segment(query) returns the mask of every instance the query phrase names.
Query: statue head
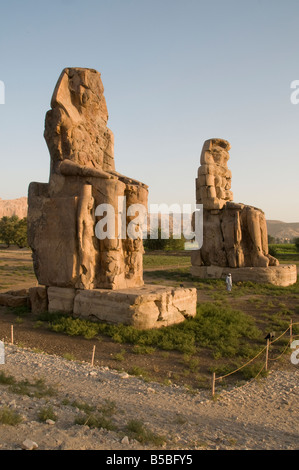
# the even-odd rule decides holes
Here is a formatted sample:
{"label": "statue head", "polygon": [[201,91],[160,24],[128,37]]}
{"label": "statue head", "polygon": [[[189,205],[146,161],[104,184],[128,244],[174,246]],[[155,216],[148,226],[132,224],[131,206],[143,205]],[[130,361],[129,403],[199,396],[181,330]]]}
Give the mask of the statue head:
{"label": "statue head", "polygon": [[226,202],[233,200],[233,195],[231,191],[231,173],[227,165],[229,158],[229,151],[231,147],[228,141],[217,138],[213,138],[206,141],[203,146],[200,162],[201,164],[198,171],[198,177],[196,181],[196,191],[197,195],[196,199],[198,204],[203,204],[205,209],[212,210],[217,210],[222,209]]}
{"label": "statue head", "polygon": [[75,118],[79,114],[84,115],[90,118],[100,118],[107,122],[108,118],[108,114],[105,97],[104,96],[104,88],[101,79],[101,74],[94,69],[76,68],[65,68],[62,72],[55,88],[51,102],[51,107],[54,108],[60,106],[64,109],[68,116]]}
{"label": "statue head", "polygon": [[93,69],[77,68],[64,68],[58,80],[51,101],[51,110],[47,112],[44,135],[51,154],[52,166],[51,174],[56,171],[56,163],[66,159],[71,160],[77,164],[107,171],[114,170],[114,135],[107,126],[108,114],[104,91],[100,73]]}

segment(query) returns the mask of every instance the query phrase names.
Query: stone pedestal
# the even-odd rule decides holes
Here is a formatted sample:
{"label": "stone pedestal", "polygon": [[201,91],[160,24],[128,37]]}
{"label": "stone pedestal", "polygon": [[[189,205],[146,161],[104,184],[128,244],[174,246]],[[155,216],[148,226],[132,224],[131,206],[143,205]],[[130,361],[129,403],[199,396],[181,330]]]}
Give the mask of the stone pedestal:
{"label": "stone pedestal", "polygon": [[231,272],[233,282],[244,281],[273,284],[279,286],[287,286],[296,283],[297,279],[296,265],[279,265],[279,260],[269,254],[267,226],[265,214],[261,209],[233,201],[233,194],[231,190],[231,181],[232,175],[228,167],[230,145],[228,141],[222,139],[214,138],[206,141],[203,146],[196,184],[196,204],[203,204],[203,231],[202,236],[203,242],[199,249],[191,252],[192,275],[202,278],[222,278]]}
{"label": "stone pedestal", "polygon": [[216,279],[225,278],[227,274],[231,273],[233,282],[244,282],[249,281],[259,283],[266,283],[284,287],[296,283],[297,279],[297,270],[296,265],[283,265],[263,267],[249,267],[237,268],[214,266],[191,266],[191,275],[204,279]]}
{"label": "stone pedestal", "polygon": [[132,326],[139,329],[147,329],[158,328],[182,322],[187,318],[194,317],[196,313],[197,293],[195,288],[177,288],[152,285],[146,285],[141,287],[129,289],[122,289],[115,291],[104,289],[81,290],[53,287],[48,288],[49,308],[49,312],[60,311],[71,313],[76,317],[82,318],[94,321],[102,321],[116,324],[120,323]]}

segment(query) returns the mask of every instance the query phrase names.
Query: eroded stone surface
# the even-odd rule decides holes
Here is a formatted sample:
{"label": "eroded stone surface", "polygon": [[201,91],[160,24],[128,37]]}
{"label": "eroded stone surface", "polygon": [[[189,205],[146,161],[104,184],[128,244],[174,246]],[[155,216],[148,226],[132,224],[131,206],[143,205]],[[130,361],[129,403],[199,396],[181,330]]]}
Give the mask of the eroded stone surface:
{"label": "eroded stone surface", "polygon": [[[53,94],[50,111],[46,115],[44,136],[50,152],[51,163],[49,184],[31,183],[29,189],[28,206],[28,233],[29,243],[32,248],[35,272],[40,285],[85,289],[102,288],[115,289],[139,286],[143,285],[143,245],[141,237],[133,240],[128,237],[124,239],[116,238],[120,231],[120,219],[125,224],[125,231],[130,221],[130,217],[124,218],[117,217],[124,207],[119,207],[119,197],[124,198],[126,204],[125,208],[134,203],[142,204],[146,209],[148,193],[146,185],[116,172],[114,161],[114,135],[107,126],[108,115],[101,75],[94,69],[68,68],[63,70]],[[114,208],[115,238],[101,240],[95,236],[95,226],[106,214],[95,215],[96,209],[100,204],[109,204]]]}
{"label": "eroded stone surface", "polygon": [[76,290],[72,288],[61,288],[52,286],[48,288],[47,292],[48,296],[48,308],[49,312],[59,312],[72,313],[74,308],[74,302]]}
{"label": "eroded stone surface", "polygon": [[28,292],[25,288],[20,290],[12,290],[2,293],[0,293],[0,305],[15,308],[13,307],[17,307],[28,306],[29,300]]}
{"label": "eroded stone surface", "polygon": [[196,313],[197,292],[195,288],[176,288],[152,285],[147,285],[139,288],[129,289],[123,289],[116,291],[109,291],[104,289],[90,290],[83,290],[77,291],[74,302],[74,315],[84,319],[106,321],[110,323],[122,323],[133,326],[139,329],[161,328],[160,327],[182,322],[187,318],[194,317]]}
{"label": "eroded stone surface", "polygon": [[[209,139],[204,143],[201,158],[201,163],[196,181],[196,202],[203,205],[203,244],[200,250],[192,252],[192,273],[198,275],[202,273],[207,273],[207,269],[197,269],[201,267],[211,267],[219,273],[225,271],[220,268],[230,268],[230,270],[240,268],[259,268],[278,267],[279,263],[277,259],[270,255],[268,249],[268,236],[265,215],[261,209],[240,203],[233,202],[233,195],[231,191],[231,173],[227,165],[229,158],[230,144],[224,139]],[[287,282],[293,283],[294,271],[292,266],[290,277],[284,269],[274,269],[265,272],[260,269],[256,271],[256,281],[263,279],[278,285],[283,285]],[[254,280],[254,270],[243,271],[242,280]],[[281,284],[279,284],[278,276],[281,276]]]}
{"label": "eroded stone surface", "polygon": [[46,287],[40,286],[36,287],[33,287],[29,289],[29,296],[30,306],[32,313],[39,313],[46,312],[48,309],[48,300],[47,291]]}

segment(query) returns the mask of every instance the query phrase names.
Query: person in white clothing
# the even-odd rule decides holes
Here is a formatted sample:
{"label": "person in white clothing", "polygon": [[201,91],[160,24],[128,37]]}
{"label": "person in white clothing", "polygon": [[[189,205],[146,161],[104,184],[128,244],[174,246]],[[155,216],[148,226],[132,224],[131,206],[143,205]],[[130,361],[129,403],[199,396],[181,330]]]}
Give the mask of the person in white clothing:
{"label": "person in white clothing", "polygon": [[231,292],[232,288],[232,277],[230,273],[226,276],[226,287],[228,292]]}

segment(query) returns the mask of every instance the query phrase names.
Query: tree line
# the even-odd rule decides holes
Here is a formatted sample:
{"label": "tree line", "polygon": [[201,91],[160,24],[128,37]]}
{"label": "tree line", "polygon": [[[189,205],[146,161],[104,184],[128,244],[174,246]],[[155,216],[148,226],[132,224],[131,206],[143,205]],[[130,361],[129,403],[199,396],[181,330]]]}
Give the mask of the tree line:
{"label": "tree line", "polygon": [[[27,232],[27,218],[20,219],[19,217],[15,215],[11,217],[6,216],[0,219],[0,243],[5,244],[7,248],[12,245],[16,245],[20,248],[28,247]],[[146,251],[159,250],[163,251],[174,250],[184,250],[185,239],[174,239],[172,234],[169,239],[164,239],[159,228],[158,235],[158,239],[151,239],[150,236],[144,241],[144,246]]]}
{"label": "tree line", "polygon": [[20,248],[28,247],[27,232],[27,218],[20,219],[18,216],[14,215],[10,217],[5,216],[0,219],[0,241],[8,247],[12,245],[16,245]]}

